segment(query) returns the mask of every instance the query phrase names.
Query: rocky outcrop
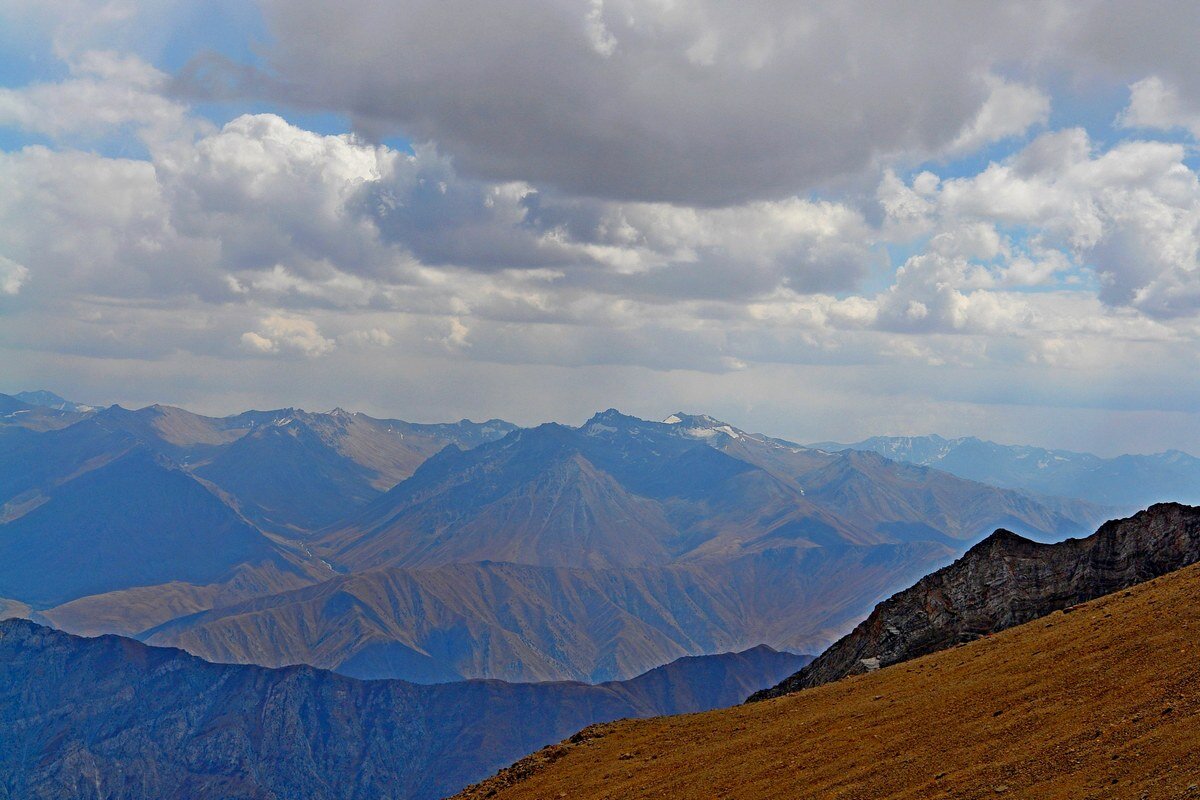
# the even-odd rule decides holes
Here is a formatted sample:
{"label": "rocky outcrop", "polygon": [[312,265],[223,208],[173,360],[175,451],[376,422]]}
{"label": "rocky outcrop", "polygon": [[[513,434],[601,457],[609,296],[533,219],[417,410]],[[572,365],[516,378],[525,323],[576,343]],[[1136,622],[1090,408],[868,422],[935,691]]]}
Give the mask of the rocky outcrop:
{"label": "rocky outcrop", "polygon": [[751,696],[750,701],[779,696],[952,647],[1153,578],[1200,561],[1200,508],[1168,503],[1155,505],[1129,518],[1107,522],[1090,537],[1042,545],[1001,528],[949,566],[931,574],[877,606],[869,617],[803,669],[776,686]]}
{"label": "rocky outcrop", "polygon": [[175,649],[150,647],[121,637],[80,638],[18,619],[0,621],[0,799],[38,800],[85,797],[112,800],[216,800],[220,798],[304,798],[308,800],[432,800],[451,793],[526,754],[595,722],[694,711],[735,703],[756,685],[769,685],[808,659],[760,647],[742,653],[683,659],[629,681],[600,685],[573,683],[511,684],[493,680],[423,685],[394,680],[360,681],[309,667],[275,669],[208,663]]}

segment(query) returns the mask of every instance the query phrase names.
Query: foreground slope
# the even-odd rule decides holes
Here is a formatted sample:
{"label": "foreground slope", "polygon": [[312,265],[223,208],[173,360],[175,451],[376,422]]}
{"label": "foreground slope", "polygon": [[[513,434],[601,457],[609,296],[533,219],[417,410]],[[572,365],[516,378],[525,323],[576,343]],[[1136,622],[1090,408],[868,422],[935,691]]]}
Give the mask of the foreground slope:
{"label": "foreground slope", "polygon": [[1180,798],[1197,796],[1200,767],[1200,567],[1192,566],[1133,588],[957,648],[776,699],[710,713],[599,726],[542,751],[459,796],[461,800],[571,797],[580,800],[605,798],[863,798]]}
{"label": "foreground slope", "polygon": [[575,683],[513,684],[489,681],[424,686],[398,681],[358,681],[306,667],[277,670],[207,663],[176,650],[156,648],[113,636],[85,640],[20,620],[0,621],[0,799],[103,797],[109,800],[204,800],[230,797],[383,800],[440,798],[525,753],[596,721],[698,710],[736,701],[750,686],[766,684],[795,669],[806,658],[761,648],[742,653],[682,660],[626,682],[592,686]]}
{"label": "foreground slope", "polygon": [[1200,561],[1200,508],[1171,503],[1156,505],[1127,519],[1108,521],[1091,536],[1049,545],[1036,543],[1000,529],[951,565],[921,579],[918,583],[878,605],[870,616],[798,674],[751,699],[776,696],[914,658],[1011,627]]}

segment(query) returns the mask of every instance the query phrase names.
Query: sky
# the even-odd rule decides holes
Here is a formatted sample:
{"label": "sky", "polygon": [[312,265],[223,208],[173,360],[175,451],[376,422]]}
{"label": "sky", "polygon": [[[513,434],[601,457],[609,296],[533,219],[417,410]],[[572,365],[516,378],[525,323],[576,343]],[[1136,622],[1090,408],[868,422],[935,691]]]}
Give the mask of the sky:
{"label": "sky", "polygon": [[1200,449],[1200,86],[1200,6],[1194,3],[1000,2],[996,4],[675,0],[347,1],[0,0],[0,392],[44,387],[89,404],[174,404],[212,415],[264,407],[346,408],[417,421],[491,418],[578,423],[607,406],[652,419],[678,411],[713,414],[743,428],[804,441],[929,432],[1110,453]]}

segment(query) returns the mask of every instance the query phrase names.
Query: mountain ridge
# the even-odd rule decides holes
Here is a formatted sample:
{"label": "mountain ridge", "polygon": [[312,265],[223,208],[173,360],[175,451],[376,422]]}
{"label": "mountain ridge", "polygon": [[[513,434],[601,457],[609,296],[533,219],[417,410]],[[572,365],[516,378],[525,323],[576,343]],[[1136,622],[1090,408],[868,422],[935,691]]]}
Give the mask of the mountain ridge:
{"label": "mountain ridge", "polygon": [[[703,434],[685,420],[710,419],[691,416],[672,424],[643,421],[609,409],[574,429],[553,423],[518,431],[468,451],[444,450],[424,463],[411,477],[319,537],[314,546],[330,561],[347,567],[431,565],[453,560],[525,560],[548,565],[583,566],[555,548],[570,548],[569,540],[540,543],[536,551],[515,559],[502,543],[517,535],[513,520],[528,528],[528,513],[546,519],[559,511],[552,505],[528,507],[522,497],[547,470],[572,457],[583,474],[611,476],[606,493],[623,511],[587,503],[581,508],[584,536],[610,536],[618,518],[642,517],[641,529],[656,532],[631,554],[616,553],[597,566],[637,566],[620,560],[656,550],[659,558],[702,557],[768,546],[772,532],[788,523],[796,523],[790,538],[818,545],[838,540],[857,545],[898,541],[891,523],[925,521],[925,530],[953,539],[971,538],[989,522],[1013,522],[1047,533],[1078,523],[1029,496],[995,489],[926,469],[896,482],[897,501],[885,507],[863,502],[864,491],[915,468],[883,460],[851,470],[863,486],[857,497],[822,494],[822,488],[801,485],[825,469],[848,463],[861,456],[827,454],[740,431],[721,422],[717,430],[727,431],[714,446],[715,433]],[[969,503],[930,497],[930,490],[969,496]],[[972,513],[978,503],[985,514],[956,519],[959,508]],[[1100,510],[1078,506],[1074,513],[1100,515]],[[941,516],[928,517],[931,498]],[[655,509],[653,522],[641,516],[646,509]],[[851,505],[858,518],[847,518],[846,507]]]}
{"label": "mountain ridge", "polygon": [[575,683],[523,684],[483,681],[424,686],[398,681],[360,681],[304,666],[279,669],[211,664],[175,649],[150,647],[121,637],[79,638],[22,620],[0,621],[0,796],[34,800],[98,794],[113,800],[194,799],[237,797],[279,797],[435,800],[518,756],[593,722],[623,717],[699,710],[735,700],[747,682],[765,681],[807,658],[761,648],[667,665],[627,682],[594,686]]}
{"label": "mountain ridge", "polygon": [[[286,592],[246,600],[171,620],[138,635],[149,644],[179,647],[212,661],[273,666],[304,662],[362,678],[391,677],[430,680],[488,677],[525,681],[567,678],[592,681],[626,678],[678,657],[738,649],[763,642],[782,650],[809,651],[825,645],[865,610],[859,593],[883,593],[897,575],[920,574],[939,561],[943,551],[927,546],[897,545],[892,548],[799,551],[784,557],[768,552],[725,564],[592,570],[492,562],[415,569],[391,568],[349,574]],[[855,582],[835,581],[834,577],[854,570]]]}

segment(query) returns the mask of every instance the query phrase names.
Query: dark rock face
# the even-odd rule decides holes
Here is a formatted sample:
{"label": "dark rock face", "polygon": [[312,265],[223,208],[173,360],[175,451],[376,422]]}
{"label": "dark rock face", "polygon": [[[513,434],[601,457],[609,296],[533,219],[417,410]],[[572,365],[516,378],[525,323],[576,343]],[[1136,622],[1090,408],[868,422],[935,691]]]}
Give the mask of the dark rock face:
{"label": "dark rock face", "polygon": [[211,664],[173,649],[151,647],[111,635],[87,640],[16,619],[0,622],[0,800],[68,800],[72,798],[213,800],[231,798],[392,800],[441,798],[526,754],[593,723],[621,718],[696,711],[735,702],[754,686],[767,685],[807,662],[807,658],[760,647],[743,653],[684,659],[629,681],[595,686],[577,683],[510,684],[498,681],[475,681],[427,686],[392,680],[360,681],[308,667],[269,668]]}
{"label": "dark rock face", "polygon": [[1110,521],[1089,537],[1049,545],[1036,543],[1001,528],[968,551],[963,557],[875,607],[869,617],[810,664],[775,687],[752,695],[750,701],[775,697],[918,657],[987,635],[1159,576],[1200,560],[1200,508],[1170,503],[1155,505],[1127,519]]}

